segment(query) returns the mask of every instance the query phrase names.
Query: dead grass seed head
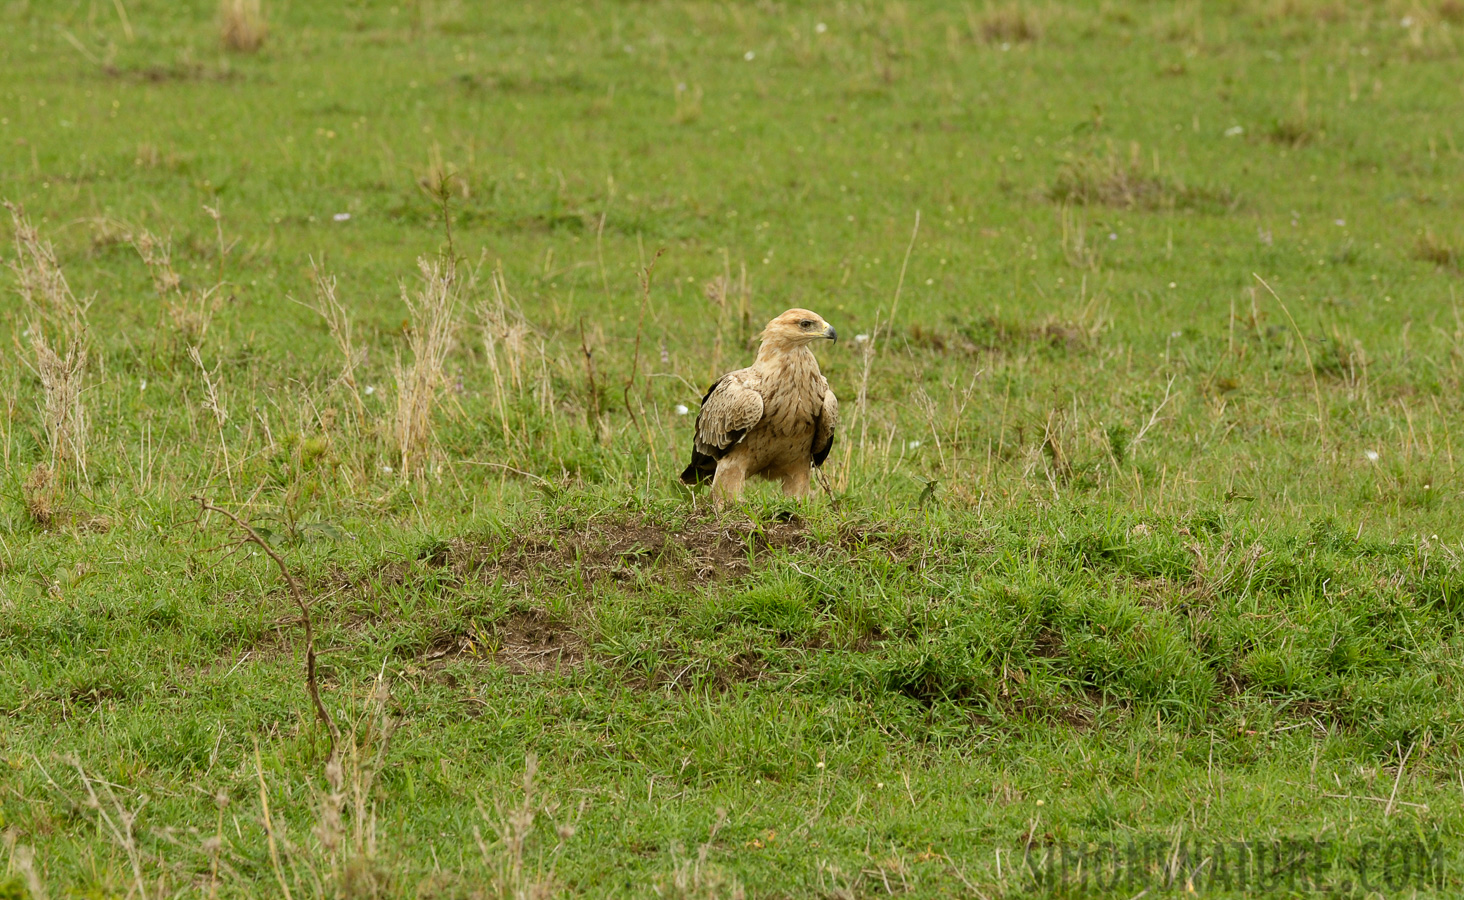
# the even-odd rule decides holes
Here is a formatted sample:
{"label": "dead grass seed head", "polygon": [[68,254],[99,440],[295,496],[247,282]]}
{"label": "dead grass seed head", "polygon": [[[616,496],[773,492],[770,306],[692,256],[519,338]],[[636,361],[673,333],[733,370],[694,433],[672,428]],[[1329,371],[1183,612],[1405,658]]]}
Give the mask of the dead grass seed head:
{"label": "dead grass seed head", "polygon": [[85,474],[86,418],[82,398],[88,360],[86,312],[91,301],[78,299],[70,288],[50,242],[43,239],[19,206],[6,202],[14,226],[16,257],[7,264],[15,277],[23,303],[33,358],[29,365],[42,383],[42,422],[51,453],[53,467],[73,466]]}

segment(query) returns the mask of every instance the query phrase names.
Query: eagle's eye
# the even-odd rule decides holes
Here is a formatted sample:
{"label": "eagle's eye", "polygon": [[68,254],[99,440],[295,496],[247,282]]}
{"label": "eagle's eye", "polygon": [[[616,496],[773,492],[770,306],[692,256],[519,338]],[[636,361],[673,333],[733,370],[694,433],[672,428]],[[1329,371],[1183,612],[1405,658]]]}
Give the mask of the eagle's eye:
{"label": "eagle's eye", "polygon": [[801,320],[799,324],[801,328],[806,329],[812,328],[814,324],[812,320]]}

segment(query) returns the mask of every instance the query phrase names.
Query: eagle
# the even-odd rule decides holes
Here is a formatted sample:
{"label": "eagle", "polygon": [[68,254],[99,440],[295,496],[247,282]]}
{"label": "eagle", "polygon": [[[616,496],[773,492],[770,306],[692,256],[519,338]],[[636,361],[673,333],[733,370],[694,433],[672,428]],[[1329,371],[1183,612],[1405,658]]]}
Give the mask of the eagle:
{"label": "eagle", "polygon": [[712,480],[712,494],[718,506],[738,499],[745,480],[751,476],[781,481],[785,495],[801,497],[809,491],[812,468],[823,464],[829,455],[838,421],[838,403],[810,347],[820,340],[837,341],[837,332],[819,314],[795,307],[771,320],[761,334],[761,343],[753,365],[724,374],[706,392],[696,421],[691,461],[680,477],[689,486]]}

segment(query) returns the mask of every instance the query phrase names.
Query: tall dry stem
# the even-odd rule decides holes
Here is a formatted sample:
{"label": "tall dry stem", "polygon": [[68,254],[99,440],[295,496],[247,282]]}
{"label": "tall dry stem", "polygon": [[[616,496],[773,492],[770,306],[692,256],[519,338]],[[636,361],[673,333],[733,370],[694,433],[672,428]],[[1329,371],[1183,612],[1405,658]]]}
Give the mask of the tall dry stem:
{"label": "tall dry stem", "polygon": [[42,424],[51,453],[50,467],[59,474],[73,468],[86,477],[86,416],[82,398],[88,363],[88,336],[86,313],[91,301],[78,299],[70,288],[50,242],[43,239],[18,205],[6,202],[14,226],[16,257],[8,264],[17,282],[27,323],[26,332],[34,358],[27,362],[42,384]]}
{"label": "tall dry stem", "polygon": [[398,356],[394,366],[397,395],[394,435],[400,455],[400,472],[407,478],[416,470],[425,470],[433,439],[432,417],[444,381],[444,366],[456,329],[459,297],[455,262],[449,257],[434,261],[424,257],[418,260],[422,283],[414,295],[403,286],[403,299],[408,308],[411,325],[408,339],[412,358],[406,367]]}
{"label": "tall dry stem", "polygon": [[520,309],[512,302],[501,265],[492,272],[493,301],[483,300],[477,305],[477,314],[482,323],[484,350],[494,383],[495,396],[505,443],[511,443],[512,437],[508,422],[506,394],[510,388],[517,394],[522,394],[523,372],[527,349],[526,339],[532,330]]}
{"label": "tall dry stem", "polygon": [[[492,896],[513,900],[542,900],[557,894],[553,862],[559,851],[575,832],[575,826],[566,822],[557,828],[559,843],[550,854],[550,863],[546,870],[542,861],[537,865],[529,865],[527,858],[537,816],[540,809],[536,799],[534,782],[537,772],[537,758],[532,753],[527,757],[523,781],[523,797],[519,804],[506,810],[501,805],[497,807],[497,821],[491,822],[498,834],[498,841],[492,847],[484,840],[478,827],[474,825],[474,832],[485,866],[491,873]],[[491,819],[480,805],[480,814],[486,821]],[[556,807],[543,808],[544,813],[552,815]]]}
{"label": "tall dry stem", "polygon": [[324,321],[342,356],[342,371],[330,387],[343,384],[350,393],[359,416],[364,417],[364,408],[356,378],[356,370],[365,361],[366,349],[355,346],[353,322],[349,313],[337,297],[337,279],[312,257],[311,261],[311,278],[314,291],[313,301],[303,305],[317,313]]}
{"label": "tall dry stem", "polygon": [[[877,310],[875,325],[862,349],[863,363],[855,410],[854,419],[860,423],[860,434],[859,446],[862,463],[868,426],[867,415],[868,385],[881,336],[879,317]],[[895,289],[890,313],[884,324],[884,335],[888,336],[898,311],[908,265],[920,229],[921,215],[917,209],[911,236],[905,252]],[[846,466],[849,457],[846,449]]]}

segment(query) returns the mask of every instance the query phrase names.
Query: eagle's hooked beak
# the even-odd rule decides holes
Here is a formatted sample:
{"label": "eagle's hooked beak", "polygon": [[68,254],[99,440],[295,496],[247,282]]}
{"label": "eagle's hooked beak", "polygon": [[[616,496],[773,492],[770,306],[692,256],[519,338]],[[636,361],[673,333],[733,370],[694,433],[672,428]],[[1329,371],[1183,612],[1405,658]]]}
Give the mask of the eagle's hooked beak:
{"label": "eagle's hooked beak", "polygon": [[833,326],[825,324],[824,336],[832,341],[837,342],[837,333]]}

